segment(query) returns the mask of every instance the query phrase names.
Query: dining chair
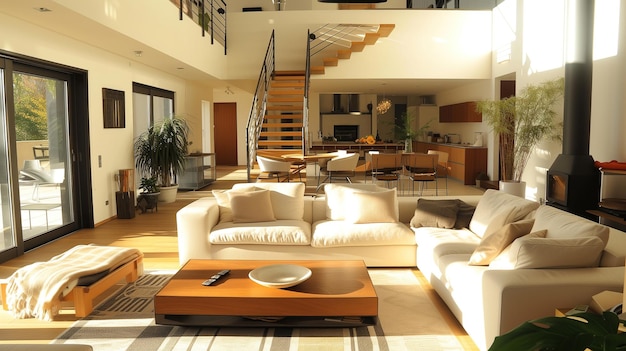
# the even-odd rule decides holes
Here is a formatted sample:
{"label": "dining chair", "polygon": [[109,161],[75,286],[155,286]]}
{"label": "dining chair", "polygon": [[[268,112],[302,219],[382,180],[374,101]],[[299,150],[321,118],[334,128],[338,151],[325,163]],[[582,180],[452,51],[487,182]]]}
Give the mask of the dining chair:
{"label": "dining chair", "polygon": [[291,173],[291,162],[279,160],[257,155],[256,157],[261,173],[267,173],[270,178],[276,176],[277,182],[281,182],[280,177],[283,176],[286,178],[282,180],[289,182]]}
{"label": "dining chair", "polygon": [[373,182],[380,181],[384,181],[389,189],[392,182],[396,182],[397,186],[399,185],[400,176],[402,172],[402,154],[398,153],[371,153],[371,163],[372,167],[371,174]]}
{"label": "dining chair", "polygon": [[414,196],[415,182],[419,182],[419,195],[421,196],[425,187],[428,182],[435,182],[435,195],[438,195],[437,178],[438,154],[415,153],[406,156],[404,166],[412,185],[412,192]]}
{"label": "dining chair", "polygon": [[[355,174],[355,170],[359,160],[359,153],[342,153],[335,157],[328,160],[324,165],[320,167],[320,171],[318,175],[318,189],[327,179],[330,184],[333,179],[340,179],[345,178],[348,183],[352,183],[351,179]],[[320,182],[321,175],[325,176],[324,180]]]}
{"label": "dining chair", "polygon": [[445,179],[445,190],[447,196],[448,194],[448,178],[450,171],[449,163],[448,162],[449,156],[448,152],[436,150],[428,150],[427,154],[437,154],[438,158],[437,177]]}

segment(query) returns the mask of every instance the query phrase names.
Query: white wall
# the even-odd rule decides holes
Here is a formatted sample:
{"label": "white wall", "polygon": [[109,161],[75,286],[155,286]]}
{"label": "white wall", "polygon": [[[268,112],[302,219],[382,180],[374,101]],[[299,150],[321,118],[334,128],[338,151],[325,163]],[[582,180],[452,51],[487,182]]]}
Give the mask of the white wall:
{"label": "white wall", "polygon": [[[367,53],[353,53],[349,64],[339,67],[327,67],[324,76],[314,76],[316,80],[351,78],[375,79],[488,79],[492,76],[489,61],[491,53],[491,11],[482,11],[382,10],[376,12],[376,23],[392,23],[396,26],[391,36],[380,40],[374,45],[368,46]],[[276,58],[280,70],[303,69],[307,29],[315,30],[325,23],[358,23],[371,24],[373,11],[288,11],[284,12],[263,12],[233,13],[229,18],[229,37],[233,44],[229,49],[228,72],[229,79],[249,79],[258,75],[272,30],[276,30]],[[237,45],[244,42],[248,45]]]}
{"label": "white wall", "polygon": [[[210,100],[210,94],[200,88],[175,77],[156,70],[139,63],[99,49],[86,43],[77,41],[0,13],[0,32],[12,34],[0,36],[0,49],[74,67],[88,71],[89,87],[88,96],[89,110],[90,156],[91,160],[93,203],[95,224],[104,221],[116,214],[115,199],[116,184],[113,176],[121,169],[134,168],[133,145],[132,83],[136,82],[174,91],[176,95],[176,111],[182,114],[199,115],[200,102],[197,98],[202,96]],[[125,92],[126,104],[126,129],[107,129],[103,128],[102,91],[105,87]],[[98,167],[98,155],[102,156],[102,168]],[[109,200],[109,205],[104,204]]]}
{"label": "white wall", "polygon": [[[498,77],[514,74],[516,78],[516,88],[518,92],[529,84],[535,84],[564,75],[565,49],[565,20],[566,0],[556,0],[548,2],[540,0],[507,0],[494,10],[493,28],[494,50],[492,57],[492,77],[491,87],[495,86]],[[596,161],[608,161],[613,160],[626,161],[626,141],[623,136],[626,132],[626,70],[623,63],[626,59],[626,38],[623,34],[626,23],[626,7],[623,1],[615,0],[596,1],[594,39],[594,55],[591,120],[590,153]],[[546,172],[563,149],[559,143],[544,141],[538,145],[530,160],[522,179],[527,182],[527,197],[536,200],[545,199]],[[493,133],[489,133],[489,177],[497,177],[497,168]],[[512,50],[510,60],[501,62],[497,61],[499,51],[508,47]],[[562,120],[563,109],[562,104],[555,107]],[[498,98],[498,89],[494,89],[491,98]]]}

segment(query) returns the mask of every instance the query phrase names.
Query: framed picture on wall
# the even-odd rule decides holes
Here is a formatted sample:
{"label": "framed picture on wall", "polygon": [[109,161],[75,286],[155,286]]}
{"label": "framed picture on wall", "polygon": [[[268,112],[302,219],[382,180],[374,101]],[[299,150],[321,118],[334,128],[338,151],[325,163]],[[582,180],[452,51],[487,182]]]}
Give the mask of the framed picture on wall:
{"label": "framed picture on wall", "polygon": [[106,88],[102,88],[103,104],[103,108],[104,128],[125,128],[125,92]]}

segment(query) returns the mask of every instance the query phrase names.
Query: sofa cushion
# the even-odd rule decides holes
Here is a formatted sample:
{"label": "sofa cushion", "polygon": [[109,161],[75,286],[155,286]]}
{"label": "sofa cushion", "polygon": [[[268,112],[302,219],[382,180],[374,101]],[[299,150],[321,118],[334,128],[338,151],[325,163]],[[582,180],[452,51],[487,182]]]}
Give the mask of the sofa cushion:
{"label": "sofa cushion", "polygon": [[311,236],[311,227],[308,222],[297,220],[278,220],[271,222],[245,223],[240,223],[226,222],[217,224],[212,230],[208,237],[211,244],[251,244],[274,245],[309,245]]}
{"label": "sofa cushion", "polygon": [[448,228],[453,228],[457,220],[457,215],[459,207],[458,200],[432,200],[420,198],[418,199],[416,209],[413,218],[411,219],[410,226],[414,228],[425,227]]}
{"label": "sofa cushion", "polygon": [[[529,235],[518,239],[513,242],[507,252],[503,252],[502,258],[499,257],[490,263],[490,268],[503,269],[542,268],[575,268],[598,267],[604,246],[604,244],[600,238],[596,236],[565,238],[545,238]],[[546,233],[546,230],[542,230],[542,232]]]}
{"label": "sofa cushion", "polygon": [[395,188],[383,191],[354,191],[347,196],[349,205],[349,209],[345,210],[346,221],[352,223],[393,223],[398,222],[398,215],[397,190]]}
{"label": "sofa cushion", "polygon": [[531,231],[536,231],[544,229],[547,230],[546,238],[571,238],[593,236],[597,236],[603,241],[605,245],[608,243],[609,233],[609,228],[605,226],[575,215],[550,206],[545,205],[540,207],[535,214],[535,222]]}
{"label": "sofa cushion", "polygon": [[230,192],[237,191],[242,192],[253,191],[256,189],[253,185],[249,185],[245,187],[240,187],[236,190],[212,190],[212,193],[218,205],[219,209],[219,222],[232,222],[233,220],[232,210],[230,204],[230,200],[228,194]]}
{"label": "sofa cushion", "polygon": [[482,238],[478,246],[474,251],[469,261],[468,265],[488,265],[499,254],[516,239],[527,234],[531,231],[534,221],[533,219],[527,219],[521,221],[510,223],[493,233]]}
{"label": "sofa cushion", "polygon": [[413,233],[406,225],[398,222],[394,223],[350,223],[346,221],[342,221],[322,220],[314,223],[312,227],[313,233],[311,241],[311,246],[319,248],[328,247],[355,246],[374,246],[397,245],[415,245],[415,241]]}
{"label": "sofa cushion", "polygon": [[514,195],[491,189],[487,189],[477,205],[471,221],[469,225],[469,229],[481,238],[494,232],[501,228],[505,225],[522,219],[530,215],[540,204]]}
{"label": "sofa cushion", "polygon": [[350,209],[350,202],[349,195],[355,191],[382,191],[387,189],[381,188],[374,184],[327,184],[324,186],[324,190],[326,201],[326,218],[332,220],[343,220],[346,218],[346,214]]}
{"label": "sofa cushion", "polygon": [[228,195],[233,216],[233,222],[237,223],[260,222],[275,221],[276,219],[273,212],[270,197],[270,191],[266,190],[255,190],[257,191],[239,192],[235,191],[227,193]]}
{"label": "sofa cushion", "polygon": [[270,198],[274,215],[276,219],[287,219],[302,220],[304,216],[304,200],[305,184],[300,182],[288,183],[277,183],[240,183],[234,184],[232,190],[249,189],[251,186],[254,189],[266,189],[270,191]]}

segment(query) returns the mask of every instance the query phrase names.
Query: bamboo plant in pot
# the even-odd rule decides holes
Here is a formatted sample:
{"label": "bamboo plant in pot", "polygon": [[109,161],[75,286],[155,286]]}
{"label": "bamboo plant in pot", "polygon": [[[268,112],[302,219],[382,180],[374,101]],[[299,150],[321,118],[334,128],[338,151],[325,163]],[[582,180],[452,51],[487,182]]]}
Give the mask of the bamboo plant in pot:
{"label": "bamboo plant in pot", "polygon": [[535,85],[527,86],[516,96],[498,100],[478,101],[477,106],[477,111],[482,113],[488,124],[498,136],[498,140],[500,159],[500,189],[525,197],[525,183],[521,179],[533,149],[545,136],[553,140],[561,141],[562,128],[556,118],[557,114],[553,109],[556,102],[563,98],[564,90],[564,79],[560,78]]}
{"label": "bamboo plant in pot", "polygon": [[134,144],[135,154],[135,165],[146,177],[158,179],[159,201],[164,202],[175,202],[178,185],[176,182],[177,176],[184,171],[185,163],[185,158],[188,154],[187,150],[189,131],[188,125],[184,119],[175,116],[171,118],[166,118],[150,127],[138,137]]}

